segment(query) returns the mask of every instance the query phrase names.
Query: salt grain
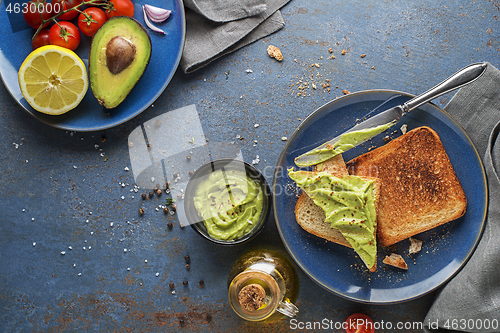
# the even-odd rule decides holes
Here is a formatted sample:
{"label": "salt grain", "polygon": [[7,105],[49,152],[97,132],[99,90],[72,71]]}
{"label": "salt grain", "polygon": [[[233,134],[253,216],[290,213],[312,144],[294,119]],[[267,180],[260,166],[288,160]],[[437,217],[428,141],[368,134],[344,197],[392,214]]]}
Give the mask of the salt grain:
{"label": "salt grain", "polygon": [[252,164],[254,165],[259,163],[260,161],[259,155],[256,155],[256,157],[253,161],[252,159]]}

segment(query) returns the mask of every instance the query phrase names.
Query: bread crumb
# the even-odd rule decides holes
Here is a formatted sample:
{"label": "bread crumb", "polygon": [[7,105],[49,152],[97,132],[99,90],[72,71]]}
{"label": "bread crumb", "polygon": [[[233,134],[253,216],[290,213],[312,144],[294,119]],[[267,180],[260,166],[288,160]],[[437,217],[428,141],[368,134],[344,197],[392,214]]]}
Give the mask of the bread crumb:
{"label": "bread crumb", "polygon": [[342,93],[345,95],[349,94],[350,92],[349,91],[344,89],[343,91],[342,89]]}
{"label": "bread crumb", "polygon": [[361,57],[362,58],[366,57],[366,54],[362,54]]}
{"label": "bread crumb", "polygon": [[403,124],[405,125],[402,125],[400,129],[403,135],[407,133],[407,124]]}
{"label": "bread crumb", "polygon": [[341,55],[345,55],[346,54],[346,50],[344,48],[341,52]]}
{"label": "bread crumb", "polygon": [[412,254],[420,252],[422,247],[422,241],[411,237],[409,239],[410,241],[409,254]]}
{"label": "bread crumb", "polygon": [[279,61],[281,61],[283,60],[283,56],[279,48],[275,46],[271,45],[269,45],[267,49],[268,55],[273,58],[274,58]]}
{"label": "bread crumb", "polygon": [[405,261],[401,255],[395,253],[391,253],[390,256],[386,256],[383,262],[385,264],[396,267],[407,271],[408,267]]}

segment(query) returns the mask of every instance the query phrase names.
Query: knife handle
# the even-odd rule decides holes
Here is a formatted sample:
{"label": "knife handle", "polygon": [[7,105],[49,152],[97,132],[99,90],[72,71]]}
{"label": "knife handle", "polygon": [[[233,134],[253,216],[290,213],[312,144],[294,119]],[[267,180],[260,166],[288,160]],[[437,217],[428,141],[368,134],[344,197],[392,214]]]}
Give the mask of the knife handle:
{"label": "knife handle", "polygon": [[484,73],[488,63],[477,63],[467,66],[432,88],[425,92],[417,96],[403,104],[403,109],[405,113],[410,111],[442,95],[466,85],[477,79]]}

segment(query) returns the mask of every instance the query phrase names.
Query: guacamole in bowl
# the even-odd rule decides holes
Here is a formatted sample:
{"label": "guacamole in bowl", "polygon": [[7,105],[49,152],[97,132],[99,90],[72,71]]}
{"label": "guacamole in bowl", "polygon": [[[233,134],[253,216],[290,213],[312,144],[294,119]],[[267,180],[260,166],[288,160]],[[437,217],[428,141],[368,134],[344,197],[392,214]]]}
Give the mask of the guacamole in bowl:
{"label": "guacamole in bowl", "polygon": [[192,228],[205,238],[215,243],[232,245],[242,243],[256,236],[262,229],[268,217],[270,210],[271,191],[263,175],[253,166],[240,160],[232,159],[218,159],[207,163],[198,168],[191,177],[186,188],[184,201],[186,217]]}

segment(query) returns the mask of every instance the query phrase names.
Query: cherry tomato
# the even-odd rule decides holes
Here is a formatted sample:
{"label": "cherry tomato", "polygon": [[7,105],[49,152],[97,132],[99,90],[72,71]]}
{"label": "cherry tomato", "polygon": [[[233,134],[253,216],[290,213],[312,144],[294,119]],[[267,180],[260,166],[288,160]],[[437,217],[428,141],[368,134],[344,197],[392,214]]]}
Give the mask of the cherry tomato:
{"label": "cherry tomato", "polygon": [[67,48],[73,50],[77,48],[80,43],[81,38],[80,33],[77,27],[73,23],[65,21],[62,21],[52,26],[49,32],[49,40],[51,45],[56,45]]}
{"label": "cherry tomato", "polygon": [[78,22],[78,26],[80,30],[84,35],[89,36],[94,36],[97,31],[106,21],[107,17],[104,11],[96,7],[91,7],[86,9],[79,15]]}
{"label": "cherry tomato", "polygon": [[[58,13],[59,12],[73,8],[83,2],[83,0],[56,0],[54,3],[54,8],[55,8],[59,9]],[[68,21],[73,19],[79,15],[79,12],[76,10],[71,10],[57,17],[58,20],[63,21]]]}
{"label": "cherry tomato", "polygon": [[364,314],[360,313],[356,313],[349,316],[346,321],[346,333],[374,333],[375,331],[374,324],[371,318]]}
{"label": "cherry tomato", "polygon": [[49,37],[49,33],[50,29],[41,29],[35,38],[32,39],[32,46],[33,50],[46,45],[50,45]]}
{"label": "cherry tomato", "polygon": [[[36,29],[40,26],[42,22],[42,18],[46,20],[53,16],[53,5],[48,3],[44,0],[30,0],[23,9],[23,15],[24,19],[29,26]],[[50,23],[50,21],[46,23],[45,22],[44,27],[47,27]]]}
{"label": "cherry tomato", "polygon": [[106,8],[106,15],[108,19],[115,16],[126,16],[133,17],[135,11],[134,6],[131,0],[110,0]]}

